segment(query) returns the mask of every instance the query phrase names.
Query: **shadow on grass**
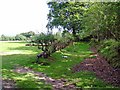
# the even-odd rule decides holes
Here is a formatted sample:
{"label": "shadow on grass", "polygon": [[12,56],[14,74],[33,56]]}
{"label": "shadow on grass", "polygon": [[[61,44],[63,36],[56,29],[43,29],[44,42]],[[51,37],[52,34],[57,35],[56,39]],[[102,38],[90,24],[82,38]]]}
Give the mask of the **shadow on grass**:
{"label": "shadow on grass", "polygon": [[[54,61],[44,60],[46,59],[40,59],[40,61],[45,63],[45,62],[49,64],[47,65],[35,64],[31,63],[35,60],[35,54],[26,55],[22,54],[18,55],[11,55],[3,56],[3,68],[2,66],[3,73],[3,77],[6,78],[10,78],[14,80],[16,80],[18,86],[22,88],[31,88],[31,86],[35,88],[37,88],[37,87],[41,85],[37,83],[32,77],[34,76],[30,75],[27,75],[29,76],[22,74],[15,74],[17,73],[10,71],[12,70],[17,66],[22,66],[31,68],[36,71],[38,72],[42,72],[51,77],[54,78],[58,79],[63,78],[68,80],[68,82],[73,82],[73,84],[76,79],[80,79],[80,81],[76,83],[77,86],[82,87],[99,87],[106,86],[106,84],[105,84],[101,81],[97,79],[96,78],[94,74],[89,72],[84,71],[82,72],[76,73],[72,73],[71,68],[74,64],[78,63],[83,60],[81,59],[72,59],[70,60],[69,58],[67,62],[62,62],[67,59],[60,58],[62,57],[61,56],[58,51],[57,53],[56,53],[52,56],[56,58],[55,59]],[[25,85],[30,84],[27,86]],[[45,86],[44,84],[40,84],[43,85]],[[42,87],[44,86],[41,86]]]}
{"label": "shadow on grass", "polygon": [[51,90],[52,87],[50,86],[52,85],[46,84],[45,83],[43,80],[37,80],[37,78],[35,78],[34,74],[30,73],[22,74],[13,72],[10,70],[4,69],[2,70],[3,74],[3,78],[4,76],[3,80],[13,80],[15,82],[14,85],[15,83],[14,87],[15,85],[18,89],[19,90],[27,90],[25,89],[31,90],[35,89],[35,90],[39,89],[38,90],[42,89]]}
{"label": "shadow on grass", "polygon": [[[41,85],[37,83],[31,78],[34,76],[30,75],[26,76],[26,75],[17,74],[11,71],[12,70],[17,66],[17,65],[31,68],[36,71],[38,72],[42,72],[49,76],[50,77],[58,79],[64,78],[65,79],[69,81],[67,82],[71,82],[74,83],[77,79],[80,81],[75,83],[78,87],[86,87],[90,88],[95,87],[108,87],[110,86],[100,80],[96,78],[96,77],[93,73],[84,71],[77,73],[73,73],[71,70],[72,67],[77,64],[84,60],[84,58],[88,55],[90,54],[88,49],[89,45],[86,44],[75,44],[75,46],[70,46],[64,49],[64,52],[61,52],[59,51],[51,55],[54,59],[53,61],[50,61],[46,59],[40,58],[40,62],[48,63],[48,65],[35,64],[31,63],[34,62],[36,59],[36,54],[25,54],[9,55],[3,56],[3,67],[2,65],[3,73],[3,77],[10,78],[11,78],[17,81],[18,82],[18,86],[23,88],[24,86],[26,89],[27,85],[26,87],[27,84],[36,88],[37,87]],[[32,50],[32,48],[33,48],[33,51],[35,51],[37,50],[34,50],[34,47],[32,47],[30,48],[26,46],[21,46],[23,47],[11,48],[11,50]],[[66,55],[66,53],[70,54],[70,57],[66,58],[64,58],[61,56]],[[86,56],[82,56],[80,57],[75,55],[86,55]],[[27,80],[25,79],[26,77],[27,79]],[[80,45],[80,47],[78,46]],[[74,49],[74,53],[73,51]],[[25,81],[25,85],[24,83]],[[18,78],[15,78],[16,77]]]}
{"label": "shadow on grass", "polygon": [[[44,69],[42,65],[36,64],[31,63],[34,62],[36,59],[36,55],[34,54],[15,54],[13,55],[7,55],[3,56],[2,61],[2,75],[3,79],[10,79],[15,81],[17,86],[18,87],[22,89],[22,90],[26,90],[26,88],[30,89],[34,88],[33,89],[37,88],[42,89],[46,88],[44,89],[48,89],[47,88],[50,90],[49,88],[51,88],[51,85],[48,85],[46,84],[42,81],[37,81],[37,79],[35,79],[34,75],[30,74],[31,73],[23,74],[17,73],[13,71],[16,67],[35,67],[32,69],[37,68],[41,69],[41,71]],[[41,59],[40,60],[41,62]]]}

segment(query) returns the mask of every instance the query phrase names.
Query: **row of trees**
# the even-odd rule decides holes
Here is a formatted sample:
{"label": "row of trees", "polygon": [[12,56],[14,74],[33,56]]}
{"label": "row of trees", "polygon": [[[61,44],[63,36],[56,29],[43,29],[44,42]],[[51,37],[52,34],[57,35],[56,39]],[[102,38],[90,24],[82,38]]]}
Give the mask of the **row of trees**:
{"label": "row of trees", "polygon": [[89,39],[94,43],[98,44],[99,47],[98,48],[99,52],[102,53],[105,58],[115,67],[120,67],[120,59],[119,61],[120,55],[120,2],[117,2],[117,0],[116,1],[116,2],[77,2],[49,2],[48,5],[50,9],[49,11],[48,18],[49,22],[48,20],[47,28],[52,30],[54,27],[59,29],[63,29],[63,31],[67,31],[71,32],[73,36],[76,41],[80,40],[84,40]]}
{"label": "row of trees", "polygon": [[98,2],[94,3],[76,2],[49,2],[48,5],[50,9],[49,12],[48,17],[49,23],[48,21],[47,27],[48,29],[57,28],[63,28],[63,30],[66,30],[72,32],[73,36],[76,37],[84,38],[92,35],[95,38],[93,39],[102,40],[111,38],[114,39],[119,40],[120,38],[120,10],[120,2]]}
{"label": "row of trees", "polygon": [[90,35],[91,35],[95,38],[93,39],[97,39],[99,41],[110,39],[120,40],[120,2],[111,2],[113,3],[107,2],[108,3],[101,2],[103,3],[94,3],[90,4],[89,8],[84,12],[82,26],[83,27],[81,35],[83,35],[83,37]]}
{"label": "row of trees", "polygon": [[0,40],[3,41],[9,41],[20,40],[18,41],[25,40],[29,40],[36,34],[32,31],[27,32],[18,34],[15,36],[9,36],[1,35]]}

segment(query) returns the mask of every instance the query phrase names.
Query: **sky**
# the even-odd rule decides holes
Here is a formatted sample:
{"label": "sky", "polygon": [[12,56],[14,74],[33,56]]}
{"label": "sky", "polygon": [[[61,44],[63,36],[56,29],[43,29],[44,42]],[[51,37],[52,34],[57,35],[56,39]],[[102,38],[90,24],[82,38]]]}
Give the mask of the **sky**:
{"label": "sky", "polygon": [[38,32],[45,32],[47,31],[46,27],[47,21],[48,23],[47,19],[47,15],[49,11],[49,9],[47,5],[47,1],[45,0],[0,0],[0,34],[8,35],[9,36],[13,36],[20,33],[24,32],[33,31],[37,33]]}

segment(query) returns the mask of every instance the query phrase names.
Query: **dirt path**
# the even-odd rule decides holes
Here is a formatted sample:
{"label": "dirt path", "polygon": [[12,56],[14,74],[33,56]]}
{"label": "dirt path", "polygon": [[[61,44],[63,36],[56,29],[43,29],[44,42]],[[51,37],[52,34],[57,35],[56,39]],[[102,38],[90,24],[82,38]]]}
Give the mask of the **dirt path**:
{"label": "dirt path", "polygon": [[97,77],[103,80],[108,83],[112,84],[112,85],[120,87],[120,69],[114,69],[114,68],[109,65],[111,64],[107,64],[109,63],[101,56],[97,53],[95,48],[93,48],[90,50],[94,52],[94,54],[93,55],[97,57],[93,58],[89,58],[85,59],[82,63],[78,64],[72,68],[73,72],[79,72],[83,70],[91,71],[95,73]]}
{"label": "dirt path", "polygon": [[[36,78],[37,76],[38,80],[36,81],[40,80],[40,81],[44,80],[46,84],[51,84],[53,88],[53,90],[77,90],[75,85],[71,83],[67,82],[67,80],[63,79],[54,79],[50,77],[49,77],[43,73],[39,72],[36,72],[29,68],[23,67],[18,67],[13,70],[13,71],[21,74],[30,73],[34,74]],[[16,86],[15,87],[15,82],[11,80],[3,80],[3,87],[6,88],[15,88]]]}
{"label": "dirt path", "polygon": [[[94,54],[91,54],[97,57],[95,58],[89,58],[85,59],[82,63],[78,64],[72,68],[73,72],[78,72],[83,70],[92,71],[90,72],[95,72],[96,76],[101,79],[108,83],[112,84],[112,85],[120,87],[120,69],[115,69],[110,66],[104,58],[102,58],[98,53],[97,55],[96,49],[92,48],[92,52],[93,50]],[[63,79],[56,79],[52,78],[41,72],[36,72],[33,70],[29,68],[23,67],[16,67],[13,71],[21,74],[30,73],[34,74],[38,79],[39,80],[41,81],[44,80],[46,84],[51,84],[53,86],[53,90],[77,90],[76,86],[72,83],[69,83],[67,80]],[[3,87],[6,88],[13,88],[17,87],[15,85],[15,81],[11,80],[3,80]]]}

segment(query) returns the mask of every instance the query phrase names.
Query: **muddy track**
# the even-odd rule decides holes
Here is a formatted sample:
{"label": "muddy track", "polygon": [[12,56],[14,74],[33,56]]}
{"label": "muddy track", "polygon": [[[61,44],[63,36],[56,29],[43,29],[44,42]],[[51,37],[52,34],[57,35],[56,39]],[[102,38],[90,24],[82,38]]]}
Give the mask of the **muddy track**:
{"label": "muddy track", "polygon": [[114,86],[120,87],[120,69],[116,69],[111,66],[104,58],[97,53],[95,48],[91,48],[91,51],[95,52],[91,55],[95,56],[95,58],[88,58],[83,61],[83,62],[76,65],[72,68],[73,73],[74,72],[78,72],[86,70],[87,71],[94,72],[95,73],[97,77],[110,84]]}
{"label": "muddy track", "polygon": [[[75,85],[72,83],[70,83],[66,80],[62,78],[63,79],[54,79],[41,72],[37,72],[32,70],[32,69],[25,67],[16,67],[13,71],[21,74],[25,74],[30,73],[34,74],[35,77],[37,77],[37,81],[44,81],[46,85],[47,84],[51,84],[53,88],[52,90],[77,90]],[[11,80],[3,80],[3,88],[17,88],[15,85],[15,81]]]}

